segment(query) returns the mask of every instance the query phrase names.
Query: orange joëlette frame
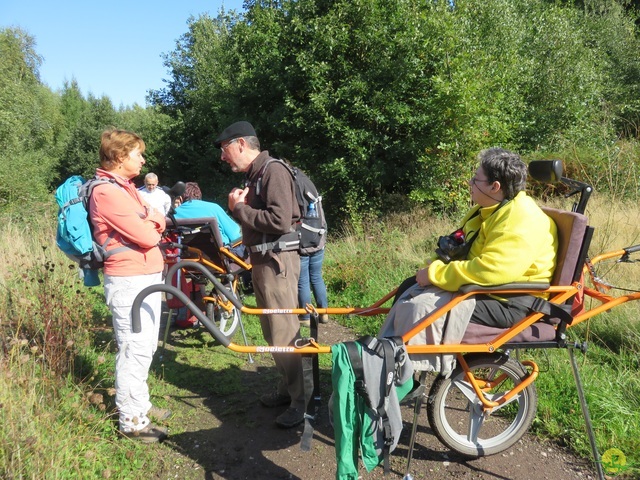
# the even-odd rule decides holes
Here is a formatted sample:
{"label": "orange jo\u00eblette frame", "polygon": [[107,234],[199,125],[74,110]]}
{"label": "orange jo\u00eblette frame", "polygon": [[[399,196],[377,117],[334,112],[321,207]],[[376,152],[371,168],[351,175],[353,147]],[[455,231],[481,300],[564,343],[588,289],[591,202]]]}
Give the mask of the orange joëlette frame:
{"label": "orange jo\u00eblette frame", "polygon": [[[483,393],[483,389],[491,388],[493,384],[500,382],[500,378],[489,381],[473,375],[462,354],[467,353],[493,353],[524,330],[543,317],[544,313],[534,312],[498,335],[491,342],[474,344],[420,345],[406,345],[408,353],[423,354],[456,354],[459,363],[486,412],[507,402],[536,380],[539,372],[537,365],[532,361],[528,360],[521,362],[529,371],[519,384],[496,399],[489,400]],[[640,291],[616,297],[602,293],[605,286],[595,277],[592,266],[604,260],[629,255],[625,249],[610,252],[597,256],[583,265],[583,272],[595,288],[589,288],[579,281],[567,286],[551,286],[543,290],[522,288],[522,285],[491,288],[492,294],[509,293],[523,293],[548,294],[550,302],[563,304],[583,289],[584,295],[602,302],[599,306],[586,310],[574,317],[569,328],[626,302],[640,299]],[[284,308],[272,309],[250,308],[228,298],[222,305],[219,300],[207,297],[219,303],[221,307],[229,311],[236,306],[243,313],[251,315],[278,313],[299,314],[310,313],[340,315],[351,314],[366,316],[388,313],[391,308],[382,306],[394,296],[396,288],[369,307],[361,308],[317,308],[310,304],[303,308]],[[268,353],[323,354],[331,352],[331,346],[322,345],[312,338],[301,339],[295,346],[241,346],[230,341],[220,342],[233,351],[240,353]],[[478,290],[462,293],[454,298],[447,304],[427,316],[402,337],[405,344],[420,331],[428,326],[463,300],[482,291]],[[182,269],[186,271],[199,270],[211,279],[213,277],[207,269],[212,269],[216,273],[227,273],[211,262],[197,248],[182,246],[198,256],[194,259],[186,260]],[[227,255],[241,265],[243,261],[224,248],[223,254]],[[171,293],[177,290],[169,285],[164,285],[161,290]],[[629,248],[633,251],[640,250],[640,246]],[[185,296],[184,301],[191,310],[188,300]],[[196,316],[200,316],[201,312],[192,311]],[[531,342],[532,348],[535,348],[535,342]]]}
{"label": "orange jo\u00eblette frame", "polygon": [[[636,292],[616,297],[605,294],[597,289],[599,284],[585,264],[584,269],[595,288],[589,288],[577,281],[568,286],[551,286],[544,290],[534,290],[506,288],[502,291],[498,288],[490,290],[492,294],[509,293],[522,293],[549,294],[549,301],[560,305],[573,297],[581,288],[585,295],[602,303],[576,316],[569,327],[574,326],[599,314],[627,302],[640,299],[640,293]],[[490,342],[479,344],[407,345],[408,353],[433,354],[454,354],[478,352],[492,353],[530,326],[542,318],[544,314],[535,312],[531,314],[497,336]],[[396,291],[395,289],[371,305],[363,308],[351,307],[338,307],[318,308],[309,304],[304,308],[289,308],[265,309],[242,306],[241,313],[255,315],[278,313],[296,314],[315,313],[320,314],[369,316],[388,313],[391,308],[382,306],[393,297]],[[314,341],[298,347],[288,346],[244,346],[229,342],[227,347],[233,351],[244,353],[282,352],[303,354],[330,353],[330,346],[318,344]],[[480,292],[468,292],[455,297],[446,305],[433,312],[418,323],[408,332],[401,337],[405,343],[418,333],[465,299]],[[592,266],[603,260],[624,256],[626,250],[616,250],[594,257],[591,261]],[[219,273],[220,268],[205,259],[200,252],[197,261]],[[242,267],[243,262],[227,250],[226,254]],[[192,251],[198,250],[188,247]]]}

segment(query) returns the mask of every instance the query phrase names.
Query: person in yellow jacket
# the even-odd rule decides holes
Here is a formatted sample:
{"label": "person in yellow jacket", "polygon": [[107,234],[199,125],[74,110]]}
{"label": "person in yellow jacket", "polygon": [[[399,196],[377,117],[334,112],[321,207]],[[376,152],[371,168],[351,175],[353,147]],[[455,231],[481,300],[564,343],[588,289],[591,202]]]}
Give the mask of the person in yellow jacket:
{"label": "person in yellow jacket", "polygon": [[[557,235],[556,225],[525,192],[527,167],[518,154],[499,148],[489,148],[478,154],[479,165],[469,184],[474,205],[464,217],[461,228],[452,239],[455,250],[462,251],[463,258],[451,258],[442,250],[411,278],[406,280],[399,288],[395,300],[400,301],[409,294],[408,289],[416,285],[431,292],[436,291],[455,292],[464,284],[493,286],[510,283],[535,282],[550,282],[556,265]],[[527,306],[505,302],[506,296],[477,295],[469,322],[507,329],[529,313]]]}

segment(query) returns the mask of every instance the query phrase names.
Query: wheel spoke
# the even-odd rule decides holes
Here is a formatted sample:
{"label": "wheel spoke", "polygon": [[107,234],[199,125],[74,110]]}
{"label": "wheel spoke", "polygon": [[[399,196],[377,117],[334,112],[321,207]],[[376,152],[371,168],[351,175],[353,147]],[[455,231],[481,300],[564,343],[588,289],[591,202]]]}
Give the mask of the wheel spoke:
{"label": "wheel spoke", "polygon": [[[234,334],[241,321],[241,313],[226,297],[214,290],[210,296],[213,299],[207,305],[207,315],[216,325],[222,334],[227,338],[231,338]],[[232,292],[237,298],[237,294],[234,290],[232,285],[225,285],[226,288]]]}
{"label": "wheel spoke", "polygon": [[455,380],[452,382],[454,387],[458,389],[468,400],[471,404],[477,401],[477,396],[471,384],[467,381],[459,379],[461,380]]}
{"label": "wheel spoke", "polygon": [[[511,398],[503,403],[493,408],[489,411],[493,414],[499,411],[507,406],[513,402],[519,401],[521,397],[521,393],[516,395]],[[486,397],[489,401],[498,402],[507,392],[500,392],[493,394],[487,394]]]}

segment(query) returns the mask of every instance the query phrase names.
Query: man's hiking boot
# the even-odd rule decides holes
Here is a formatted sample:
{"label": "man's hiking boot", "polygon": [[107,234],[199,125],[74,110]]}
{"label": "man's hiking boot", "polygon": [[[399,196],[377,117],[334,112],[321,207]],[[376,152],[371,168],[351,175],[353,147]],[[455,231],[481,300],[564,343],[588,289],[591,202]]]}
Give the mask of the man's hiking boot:
{"label": "man's hiking boot", "polygon": [[320,314],[319,322],[323,324],[325,324],[329,322],[329,318],[328,314],[322,314],[321,316]]}
{"label": "man's hiking boot", "polygon": [[283,413],[276,418],[275,422],[278,427],[285,428],[292,428],[304,422],[304,411],[291,407],[289,408]]}
{"label": "man's hiking boot", "polygon": [[166,428],[160,427],[150,423],[146,427],[142,429],[129,432],[121,432],[123,436],[124,436],[130,439],[139,441],[143,443],[153,443],[160,442],[167,438],[168,432]]}
{"label": "man's hiking boot", "polygon": [[172,416],[172,411],[168,409],[164,409],[152,406],[148,412],[147,411],[147,416],[152,418],[157,421],[164,421],[170,419]]}
{"label": "man's hiking boot", "polygon": [[281,406],[288,405],[291,403],[291,396],[287,395],[280,394],[276,392],[272,392],[274,393],[263,394],[259,400],[262,405],[268,408],[273,408]]}
{"label": "man's hiking boot", "polygon": [[299,322],[300,326],[309,327],[310,327],[310,320],[309,318],[303,319],[305,318],[299,318]]}

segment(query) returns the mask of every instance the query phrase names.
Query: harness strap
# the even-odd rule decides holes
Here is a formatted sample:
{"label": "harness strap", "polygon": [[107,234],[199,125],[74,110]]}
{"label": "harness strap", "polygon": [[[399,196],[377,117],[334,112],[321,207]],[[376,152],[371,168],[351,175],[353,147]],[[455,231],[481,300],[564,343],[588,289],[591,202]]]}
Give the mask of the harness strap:
{"label": "harness strap", "polygon": [[562,304],[555,304],[545,299],[534,296],[519,296],[517,297],[511,297],[507,298],[507,303],[526,307],[532,311],[542,313],[554,318],[558,318],[568,324],[571,324],[573,320],[573,316],[571,314],[572,305]]}
{"label": "harness strap", "polygon": [[300,447],[302,451],[309,451],[311,447],[311,443],[314,430],[314,423],[316,410],[313,395],[314,386],[313,375],[313,359],[311,354],[304,354],[302,357],[302,363],[303,383],[306,409],[304,417],[304,428],[300,443]]}
{"label": "harness strap", "polygon": [[384,464],[384,474],[386,475],[390,472],[389,458],[391,445],[393,444],[393,437],[390,423],[387,412],[387,408],[389,401],[389,395],[395,380],[396,375],[395,368],[395,357],[393,347],[389,341],[384,339],[377,342],[382,346],[384,362],[385,376],[385,392],[384,397],[380,399],[380,403],[377,409],[378,414],[382,421],[384,436],[383,456]]}
{"label": "harness strap", "polygon": [[[301,450],[308,451],[311,449],[311,443],[313,436],[315,423],[321,399],[319,388],[319,363],[318,354],[304,354],[302,357],[303,377],[306,407],[304,428],[300,444]],[[315,313],[311,315],[310,337],[318,339],[318,315]]]}
{"label": "harness strap", "polygon": [[327,232],[325,228],[315,228],[303,222],[300,223],[300,228],[304,229],[317,234],[323,235]]}
{"label": "harness strap", "polygon": [[298,250],[300,242],[298,232],[290,232],[280,237],[276,240],[272,242],[268,242],[248,247],[251,253],[266,253],[267,251],[282,252]]}
{"label": "harness strap", "polygon": [[373,408],[366,389],[366,382],[364,376],[363,364],[361,356],[355,342],[351,341],[352,342],[345,342],[344,344],[347,350],[351,364],[355,377],[355,391],[364,399],[366,404],[369,408]]}

